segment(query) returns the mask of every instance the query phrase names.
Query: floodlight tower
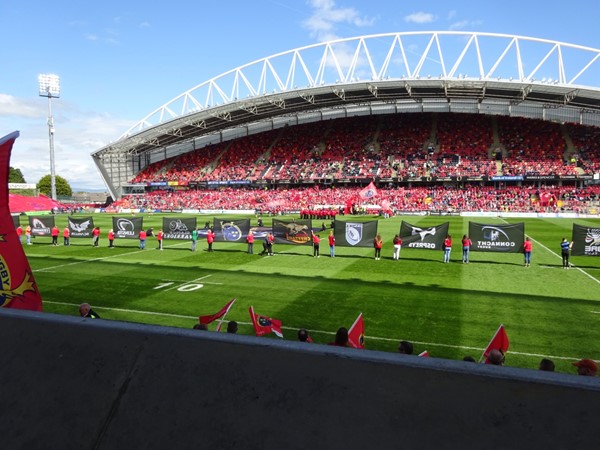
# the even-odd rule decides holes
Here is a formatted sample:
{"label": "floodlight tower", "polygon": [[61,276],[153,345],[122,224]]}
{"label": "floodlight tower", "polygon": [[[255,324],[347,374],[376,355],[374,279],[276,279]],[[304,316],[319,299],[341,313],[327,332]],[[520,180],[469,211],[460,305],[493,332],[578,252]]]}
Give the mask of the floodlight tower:
{"label": "floodlight tower", "polygon": [[56,189],[56,179],[54,153],[54,134],[55,130],[52,112],[52,98],[60,98],[60,79],[58,75],[50,74],[41,74],[38,76],[39,86],[39,96],[46,97],[48,98],[48,121],[49,135],[50,157],[51,189],[51,197],[53,200],[57,200]]}

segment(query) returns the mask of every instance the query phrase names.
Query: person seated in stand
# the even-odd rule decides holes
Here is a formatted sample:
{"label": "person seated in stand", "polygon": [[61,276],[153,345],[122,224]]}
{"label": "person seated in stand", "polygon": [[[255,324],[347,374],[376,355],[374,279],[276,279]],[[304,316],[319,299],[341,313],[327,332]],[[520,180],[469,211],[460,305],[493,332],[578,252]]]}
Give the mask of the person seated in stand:
{"label": "person seated in stand", "polygon": [[408,341],[404,340],[399,342],[398,352],[402,354],[412,355],[414,350],[413,349],[413,344]]}
{"label": "person seated in stand", "polygon": [[574,362],[571,364],[577,367],[577,371],[578,375],[585,376],[590,376],[595,377],[598,372],[598,365],[594,360],[590,359],[581,359],[580,361]]}
{"label": "person seated in stand", "polygon": [[344,327],[340,327],[337,331],[335,336],[335,340],[334,341],[329,343],[328,345],[343,347],[350,347],[348,336],[348,330]]}
{"label": "person seated in stand", "polygon": [[79,312],[81,317],[88,318],[100,318],[100,317],[91,307],[89,303],[82,303],[79,307]]}
{"label": "person seated in stand", "polygon": [[553,361],[549,359],[545,358],[543,358],[540,362],[539,366],[539,370],[544,371],[554,372],[555,370],[555,365]]}
{"label": "person seated in stand", "polygon": [[234,334],[236,334],[238,330],[238,325],[236,321],[229,321],[227,325],[227,333]]}

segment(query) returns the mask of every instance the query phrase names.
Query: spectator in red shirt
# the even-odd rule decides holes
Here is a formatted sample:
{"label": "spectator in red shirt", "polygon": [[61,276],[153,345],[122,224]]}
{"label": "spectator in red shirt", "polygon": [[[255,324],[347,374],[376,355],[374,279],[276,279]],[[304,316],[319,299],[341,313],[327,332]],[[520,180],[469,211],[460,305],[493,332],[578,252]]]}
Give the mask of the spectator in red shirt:
{"label": "spectator in red shirt", "polygon": [[115,234],[113,230],[111,230],[113,229],[109,230],[108,236],[109,244],[109,248],[114,248],[113,242],[114,243]]}
{"label": "spectator in red shirt", "polygon": [[450,261],[450,256],[452,245],[452,239],[450,234],[448,234],[445,239],[444,242],[443,246],[444,252],[444,263],[449,263]]}
{"label": "spectator in red shirt", "polygon": [[313,257],[320,257],[320,237],[316,234],[314,234],[311,230],[311,234],[313,242]]}
{"label": "spectator in red shirt", "polygon": [[163,238],[164,234],[162,229],[160,229],[156,235],[158,243],[158,249],[162,251],[163,249]]}
{"label": "spectator in red shirt", "polygon": [[382,238],[380,234],[377,234],[374,240],[375,258],[375,260],[380,260],[381,252],[381,251],[383,244]]}
{"label": "spectator in red shirt", "polygon": [[247,252],[249,254],[253,254],[253,250],[254,238],[253,232],[250,230],[246,238],[247,244],[248,245]]}
{"label": "spectator in red shirt", "polygon": [[93,245],[94,247],[98,247],[100,232],[100,227],[95,227],[92,232],[93,241]]}
{"label": "spectator in red shirt", "polygon": [[523,247],[525,263],[525,267],[530,267],[532,248],[532,243],[529,237],[528,236],[525,240]]}
{"label": "spectator in red shirt", "polygon": [[394,252],[393,253],[393,259],[395,260],[399,260],[400,252],[401,250],[402,240],[398,234],[396,234],[393,241]]}
{"label": "spectator in red shirt", "polygon": [[472,242],[468,236],[469,235],[463,235],[462,242],[462,262],[468,264],[469,262],[470,247],[472,244]]}
{"label": "spectator in red shirt", "polygon": [[70,244],[70,231],[68,227],[65,227],[63,231],[64,244],[65,246],[69,246]]}
{"label": "spectator in red shirt", "polygon": [[331,230],[328,238],[329,242],[330,252],[330,257],[335,257],[335,239],[334,232],[335,231]]}
{"label": "spectator in red shirt", "polygon": [[139,238],[140,244],[139,248],[142,250],[144,250],[147,237],[147,233],[145,230],[141,230],[139,233]]}
{"label": "spectator in red shirt", "polygon": [[208,252],[213,252],[212,244],[213,244],[215,237],[215,235],[212,229],[209,229],[207,233],[207,238],[206,236],[208,247]]}
{"label": "spectator in red shirt", "polygon": [[58,243],[59,229],[57,226],[53,226],[51,230],[52,244],[52,245],[57,246],[58,246]]}

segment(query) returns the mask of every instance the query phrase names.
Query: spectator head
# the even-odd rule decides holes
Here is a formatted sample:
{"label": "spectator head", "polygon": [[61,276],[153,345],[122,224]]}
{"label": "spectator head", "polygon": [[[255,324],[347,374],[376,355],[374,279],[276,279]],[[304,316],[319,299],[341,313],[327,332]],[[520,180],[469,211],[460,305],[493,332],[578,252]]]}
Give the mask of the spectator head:
{"label": "spectator head", "polygon": [[540,362],[539,366],[539,370],[544,371],[554,372],[555,370],[555,365],[553,361],[549,359],[545,358],[543,358]]}
{"label": "spectator head", "polygon": [[571,363],[577,367],[577,371],[578,375],[587,376],[596,376],[598,372],[598,367],[597,363],[593,360],[589,359],[582,359],[579,361]]}
{"label": "spectator head", "polygon": [[335,336],[335,340],[334,342],[336,346],[348,346],[348,330],[344,327],[340,327],[337,331]]}
{"label": "spectator head", "polygon": [[238,329],[238,325],[236,321],[229,321],[227,327],[227,333],[231,333],[233,334],[237,333]]}
{"label": "spectator head", "polygon": [[309,334],[307,330],[303,328],[298,330],[298,340],[302,342],[307,342],[309,338]]}
{"label": "spectator head", "polygon": [[90,304],[88,303],[83,303],[79,306],[79,310],[80,316],[84,317],[90,312],[91,308]]}
{"label": "spectator head", "polygon": [[492,349],[488,355],[488,363],[492,365],[496,365],[500,366],[504,364],[504,361],[505,357],[502,351],[501,351],[497,349]]}
{"label": "spectator head", "polygon": [[475,358],[474,358],[471,356],[465,356],[463,359],[463,361],[470,362],[476,362]]}
{"label": "spectator head", "polygon": [[398,352],[402,354],[412,355],[413,353],[413,345],[411,342],[403,340],[404,341],[400,341],[398,349]]}
{"label": "spectator head", "polygon": [[198,323],[193,326],[193,329],[198,330],[208,330],[208,328],[206,324]]}

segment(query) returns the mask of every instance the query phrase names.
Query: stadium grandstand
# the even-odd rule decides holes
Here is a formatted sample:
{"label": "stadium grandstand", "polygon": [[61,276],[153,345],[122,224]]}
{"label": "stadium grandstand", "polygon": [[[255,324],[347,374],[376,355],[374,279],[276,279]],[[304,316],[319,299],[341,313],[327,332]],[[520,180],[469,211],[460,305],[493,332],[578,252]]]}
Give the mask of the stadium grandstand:
{"label": "stadium grandstand", "polygon": [[[332,187],[358,190],[372,181],[386,193],[392,209],[407,210],[405,190],[428,191],[429,210],[439,194],[457,187],[468,194],[445,203],[444,208],[485,208],[482,198],[487,193],[509,194],[509,205],[495,205],[495,209],[531,210],[542,196],[554,199],[550,206],[566,205],[574,199],[597,200],[600,165],[600,88],[594,86],[598,79],[600,50],[548,40],[500,34],[444,31],[381,34],[344,39],[294,49],[243,65],[202,83],[174,98],[138,122],[115,141],[91,154],[117,206],[173,209],[196,208],[212,197],[215,208],[236,189],[240,191],[233,209],[256,209],[256,203],[276,203],[280,210],[282,199],[257,199],[246,190],[281,190],[294,209],[300,209],[293,196]],[[343,204],[343,199],[320,193],[326,200],[305,200],[302,208]],[[424,209],[422,205],[409,205],[413,209]]]}

